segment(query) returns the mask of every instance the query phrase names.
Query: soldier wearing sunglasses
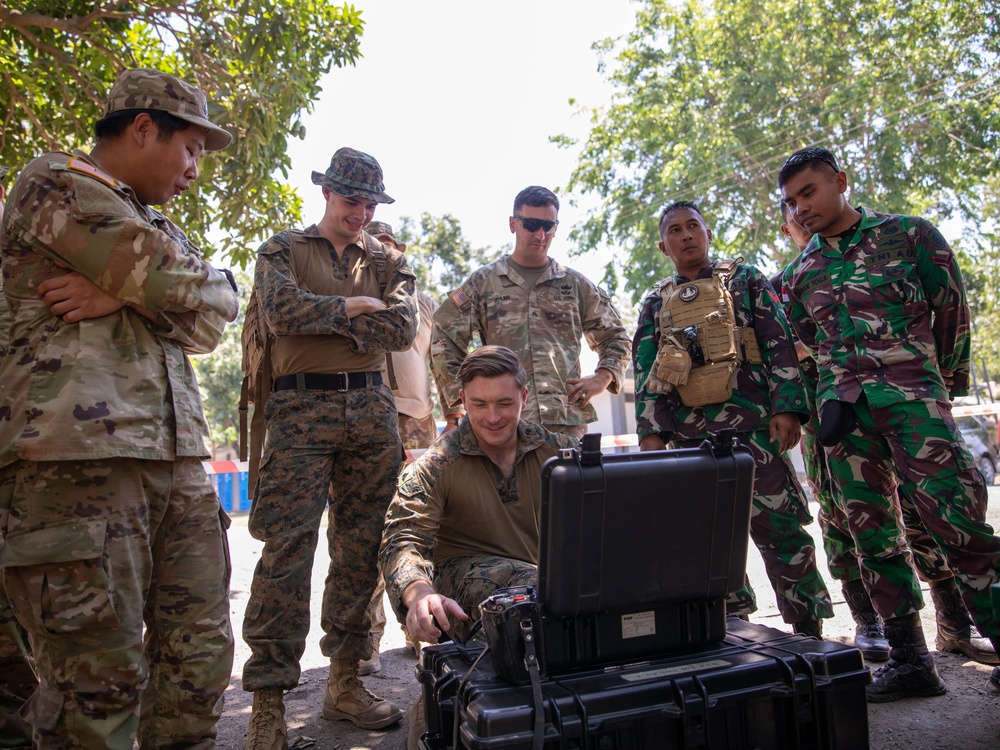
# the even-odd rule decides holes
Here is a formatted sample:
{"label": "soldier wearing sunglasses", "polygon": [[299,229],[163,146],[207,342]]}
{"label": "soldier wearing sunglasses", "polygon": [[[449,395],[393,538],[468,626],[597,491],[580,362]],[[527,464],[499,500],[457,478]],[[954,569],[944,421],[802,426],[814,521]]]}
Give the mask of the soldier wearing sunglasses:
{"label": "soldier wearing sunglasses", "polygon": [[[529,186],[516,195],[508,226],[515,239],[513,252],[475,271],[463,284],[448,295],[435,315],[432,362],[443,404],[448,404],[446,432],[454,429],[465,412],[460,401],[457,371],[476,337],[481,345],[503,345],[518,353],[528,374],[528,394],[524,417],[554,431],[580,438],[587,431],[587,423],[597,420],[591,400],[605,390],[618,394],[630,352],[630,340],[607,293],[575,270],[559,264],[547,255],[557,228],[559,204],[557,196],[545,187]],[[600,358],[594,374],[584,376],[580,370],[581,339],[585,339]]]}

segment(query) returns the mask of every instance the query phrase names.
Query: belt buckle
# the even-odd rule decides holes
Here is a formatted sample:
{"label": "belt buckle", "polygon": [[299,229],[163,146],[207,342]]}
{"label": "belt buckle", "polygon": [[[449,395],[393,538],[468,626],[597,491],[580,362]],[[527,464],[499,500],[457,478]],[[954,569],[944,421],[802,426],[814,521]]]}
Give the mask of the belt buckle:
{"label": "belt buckle", "polygon": [[342,387],[336,388],[337,392],[345,392],[349,390],[349,378],[347,372],[340,372],[335,374],[336,377],[341,378],[343,383]]}

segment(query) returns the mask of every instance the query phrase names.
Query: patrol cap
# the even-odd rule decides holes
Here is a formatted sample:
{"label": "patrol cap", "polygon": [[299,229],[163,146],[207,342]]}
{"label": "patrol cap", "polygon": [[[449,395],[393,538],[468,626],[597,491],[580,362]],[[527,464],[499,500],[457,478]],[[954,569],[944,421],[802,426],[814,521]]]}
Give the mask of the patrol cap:
{"label": "patrol cap", "polygon": [[7,175],[10,172],[11,168],[7,166],[0,165],[0,181],[2,181]]}
{"label": "patrol cap", "polygon": [[393,203],[394,199],[384,193],[383,173],[379,164],[375,158],[367,154],[348,147],[342,147],[336,151],[331,160],[330,167],[323,173],[312,171],[312,182],[345,197],[359,197],[381,203]]}
{"label": "patrol cap", "polygon": [[391,225],[386,222],[380,221],[372,221],[364,228],[368,233],[374,237],[378,238],[387,237],[393,242],[400,251],[405,251],[407,245],[397,239],[394,234]]}
{"label": "patrol cap", "polygon": [[164,72],[152,69],[135,68],[123,71],[118,77],[111,89],[105,107],[105,116],[118,111],[133,109],[144,109],[164,111],[190,123],[206,128],[208,132],[205,147],[207,151],[216,151],[226,148],[232,141],[232,134],[208,120],[207,99],[200,89]]}

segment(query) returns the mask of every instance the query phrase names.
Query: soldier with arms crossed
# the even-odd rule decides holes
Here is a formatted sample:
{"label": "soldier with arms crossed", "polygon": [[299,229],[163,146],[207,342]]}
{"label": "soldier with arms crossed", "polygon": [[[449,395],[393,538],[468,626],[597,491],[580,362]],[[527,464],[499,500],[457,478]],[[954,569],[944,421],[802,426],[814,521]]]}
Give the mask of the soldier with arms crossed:
{"label": "soldier with arms crossed", "polygon": [[180,229],[150,206],[165,204],[197,178],[201,155],[228,146],[232,136],[209,121],[202,91],[158,70],[123,71],[111,89],[92,152],[49,153],[26,165],[11,190],[4,219],[3,246],[4,291],[11,314],[10,349],[0,364],[0,515],[4,543],[0,558],[6,592],[17,620],[27,631],[40,683],[24,710],[38,748],[93,747],[130,749],[169,746],[212,748],[232,665],[233,643],[229,618],[229,560],[225,537],[226,518],[202,466],[211,445],[189,354],[211,352],[238,311],[233,278],[210,267]]}

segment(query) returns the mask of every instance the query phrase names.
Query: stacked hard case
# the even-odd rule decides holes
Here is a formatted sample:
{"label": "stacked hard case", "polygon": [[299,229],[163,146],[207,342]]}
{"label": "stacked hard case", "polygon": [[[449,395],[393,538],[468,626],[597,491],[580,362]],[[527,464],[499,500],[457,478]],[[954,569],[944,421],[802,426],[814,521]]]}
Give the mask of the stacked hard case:
{"label": "stacked hard case", "polygon": [[598,435],[586,435],[582,451],[567,451],[543,465],[539,586],[500,590],[480,607],[486,636],[466,645],[446,644],[425,648],[416,674],[423,685],[427,730],[421,741],[426,750],[457,748],[640,750],[644,748],[804,748],[864,748],[868,746],[865,690],[869,675],[857,649],[789,634],[725,617],[724,598],[744,583],[754,460],[727,430],[699,448],[601,456]]}

